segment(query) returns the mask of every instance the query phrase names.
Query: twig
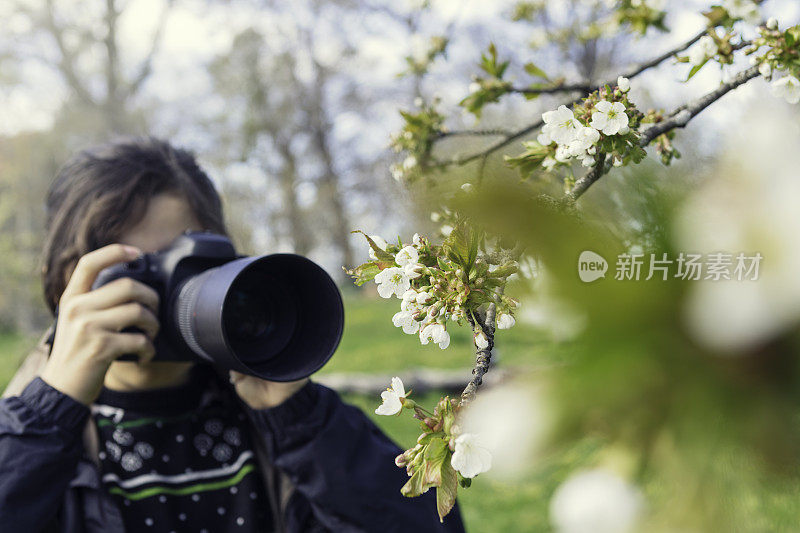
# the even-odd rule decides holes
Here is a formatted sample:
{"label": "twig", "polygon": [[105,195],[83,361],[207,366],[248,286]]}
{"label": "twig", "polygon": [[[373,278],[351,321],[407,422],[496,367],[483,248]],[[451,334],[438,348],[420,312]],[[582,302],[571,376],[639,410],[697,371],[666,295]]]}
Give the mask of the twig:
{"label": "twig", "polygon": [[[668,59],[687,49],[700,40],[703,36],[708,34],[708,28],[704,28],[687,41],[672,49],[650,60],[633,67],[627,72],[620,75],[629,79],[634,78],[646,71],[659,65]],[[560,92],[570,92],[579,91],[585,93],[589,93],[606,85],[615,86],[617,79],[607,81],[596,86],[588,83],[583,83],[563,84],[550,87],[532,88],[515,88],[511,91],[527,95],[548,94],[552,94]]]}
{"label": "twig", "polygon": [[496,128],[494,129],[472,130],[453,130],[440,132],[436,139],[447,137],[464,136],[506,136],[514,134],[509,130],[501,128]]}
{"label": "twig", "polygon": [[[486,348],[481,349],[476,346],[476,356],[475,365],[472,371],[472,378],[463,391],[461,395],[461,400],[460,404],[464,406],[473,400],[477,392],[478,387],[482,384],[483,377],[489,370],[494,342],[495,327],[494,327],[496,308],[496,304],[492,303],[488,308],[481,327],[488,340],[488,344]],[[474,317],[469,313],[467,313],[467,318],[474,332],[476,320],[480,324],[480,315],[476,313]]]}
{"label": "twig", "polygon": [[[639,142],[640,147],[646,147],[657,137],[674,129],[683,128],[697,115],[726,94],[760,75],[758,66],[754,66],[736,75],[730,82],[723,84],[718,88],[697,99],[674,110],[666,120],[654,124],[642,130]],[[573,188],[564,198],[565,203],[574,203],[594,183],[602,176],[601,165],[598,164],[586,175],[578,180]]]}
{"label": "twig", "polygon": [[642,147],[649,145],[655,138],[674,129],[685,127],[689,121],[719,99],[726,94],[760,75],[758,66],[753,66],[734,77],[730,82],[722,84],[719,88],[691,102],[676,109],[667,120],[656,123],[642,131],[642,136],[639,143]]}

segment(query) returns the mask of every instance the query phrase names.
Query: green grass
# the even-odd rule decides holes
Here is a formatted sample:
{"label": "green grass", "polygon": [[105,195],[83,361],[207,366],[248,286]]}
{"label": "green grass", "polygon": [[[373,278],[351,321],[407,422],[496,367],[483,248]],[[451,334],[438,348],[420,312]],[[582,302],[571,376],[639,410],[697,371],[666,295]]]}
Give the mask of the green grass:
{"label": "green grass", "polygon": [[35,345],[36,339],[32,339],[15,333],[0,333],[0,390],[4,390],[13,375],[27,353]]}
{"label": "green grass", "polygon": [[[473,360],[472,342],[468,326],[449,328],[452,340],[449,348],[443,351],[433,344],[422,346],[417,335],[406,335],[392,325],[391,318],[399,309],[399,300],[378,298],[369,287],[364,295],[345,290],[345,329],[342,341],[335,355],[320,373],[347,372],[388,373],[418,367],[453,369],[471,367]],[[468,531],[478,532],[491,531],[515,532],[542,531],[546,529],[546,511],[541,505],[542,484],[534,481],[504,482],[481,477],[475,480],[472,487],[459,492],[459,504]],[[496,351],[496,358],[502,366],[523,366],[546,363],[556,357],[552,343],[535,330],[519,324],[510,330],[500,332],[502,338]],[[360,408],[404,449],[413,445],[418,435],[418,426],[409,416],[387,417],[375,415],[374,410],[379,403],[379,397],[345,394],[344,400]],[[36,340],[15,334],[0,334],[0,385],[4,389],[26,352],[32,347]],[[441,394],[432,392],[414,398],[429,408],[435,405]]]}

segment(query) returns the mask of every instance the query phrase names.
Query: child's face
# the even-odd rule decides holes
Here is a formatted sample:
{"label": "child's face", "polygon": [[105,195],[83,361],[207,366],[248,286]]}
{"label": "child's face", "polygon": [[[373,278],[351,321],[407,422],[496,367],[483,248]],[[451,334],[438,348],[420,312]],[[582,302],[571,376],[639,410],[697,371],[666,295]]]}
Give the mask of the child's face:
{"label": "child's face", "polygon": [[121,236],[119,242],[137,247],[146,253],[155,252],[165,247],[186,230],[202,231],[203,227],[193,213],[188,203],[181,197],[173,193],[165,193],[154,196],[150,201],[144,216],[139,223],[125,232]]}

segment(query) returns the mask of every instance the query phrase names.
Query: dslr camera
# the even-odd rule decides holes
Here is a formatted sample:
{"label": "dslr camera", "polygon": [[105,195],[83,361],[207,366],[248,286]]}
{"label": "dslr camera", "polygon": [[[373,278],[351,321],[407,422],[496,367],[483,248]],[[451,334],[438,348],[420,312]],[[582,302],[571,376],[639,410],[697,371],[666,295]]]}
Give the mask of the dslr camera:
{"label": "dslr camera", "polygon": [[[166,248],[154,253],[146,254],[130,262],[118,264],[101,271],[93,285],[93,289],[123,277],[129,277],[153,287],[161,295],[158,316],[161,328],[154,340],[157,361],[199,361],[273,381],[290,381],[307,377],[322,367],[331,357],[339,344],[343,331],[344,313],[341,295],[332,278],[316,263],[300,255],[283,253],[252,257],[238,255],[228,237],[212,233],[186,231]],[[136,355],[123,355],[119,360],[136,360]]]}

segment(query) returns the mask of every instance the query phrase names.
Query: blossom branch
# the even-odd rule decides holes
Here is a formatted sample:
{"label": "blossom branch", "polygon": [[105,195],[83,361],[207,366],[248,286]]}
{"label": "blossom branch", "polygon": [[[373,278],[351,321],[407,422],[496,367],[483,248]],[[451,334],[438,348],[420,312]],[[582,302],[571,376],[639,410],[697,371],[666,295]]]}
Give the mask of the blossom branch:
{"label": "blossom branch", "polygon": [[488,306],[484,321],[480,320],[480,314],[467,313],[467,318],[474,331],[476,323],[480,324],[481,328],[486,336],[488,343],[485,348],[479,348],[476,343],[476,358],[475,365],[472,371],[472,378],[463,391],[461,397],[461,405],[466,405],[474,399],[478,388],[482,383],[483,376],[488,372],[491,360],[492,350],[494,345],[496,305],[493,303]]}
{"label": "blossom branch", "polygon": [[[541,119],[525,127],[515,131],[485,130],[474,135],[500,135],[502,139],[497,140],[482,151],[466,156],[456,156],[447,160],[431,161],[432,166],[444,168],[454,165],[464,165],[481,158],[486,157],[519,139],[537,130],[545,124]],[[630,79],[639,75],[646,71],[659,65],[666,60],[687,49],[708,33],[708,28],[704,28],[690,39],[678,46],[646,62],[636,66],[623,76]],[[539,89],[539,94],[578,91],[588,93],[595,89],[588,84],[581,84],[561,85],[553,88]],[[467,131],[442,132],[437,140],[445,137],[457,135],[470,135]],[[581,96],[566,104],[570,106],[581,102]],[[530,91],[525,94],[533,94],[537,89],[520,89],[515,92]],[[599,86],[616,84],[616,79]]]}
{"label": "blossom branch", "polygon": [[[736,75],[730,82],[723,84],[718,88],[691,102],[675,109],[666,120],[654,124],[642,130],[639,145],[644,148],[659,136],[679,128],[683,128],[696,116],[726,94],[760,75],[758,66],[754,66]],[[565,197],[565,203],[573,203],[604,174],[604,165],[598,163],[592,170],[576,182],[574,187]]]}

